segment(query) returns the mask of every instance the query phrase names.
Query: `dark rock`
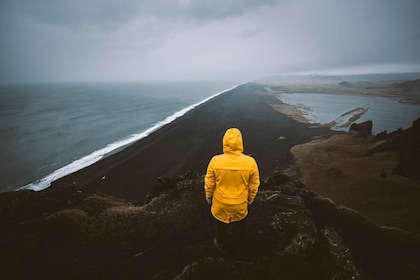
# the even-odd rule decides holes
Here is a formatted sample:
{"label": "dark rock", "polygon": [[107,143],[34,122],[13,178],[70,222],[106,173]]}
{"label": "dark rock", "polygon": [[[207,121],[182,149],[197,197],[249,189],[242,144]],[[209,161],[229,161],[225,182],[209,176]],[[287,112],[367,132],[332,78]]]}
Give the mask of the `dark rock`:
{"label": "dark rock", "polygon": [[327,252],[323,254],[324,258],[321,263],[328,268],[329,274],[325,279],[360,279],[360,275],[352,257],[349,250],[345,244],[342,239],[335,230],[331,227],[321,229],[318,233],[319,234],[318,243],[318,250]]}
{"label": "dark rock", "polygon": [[396,137],[392,137],[386,140],[385,142],[381,143],[374,147],[370,149],[366,152],[366,156],[370,156],[376,153],[388,151],[397,151],[398,149],[399,143],[398,136]]}
{"label": "dark rock", "polygon": [[387,133],[387,131],[384,131],[374,136],[372,140],[373,143],[385,140],[396,137],[396,136],[401,134],[405,131],[404,130],[400,128],[390,133]]}
{"label": "dark rock", "polygon": [[332,201],[318,196],[300,182],[278,173],[266,180],[250,209],[247,220],[249,247],[245,254],[232,249],[222,256],[213,245],[214,221],[204,197],[203,178],[188,175],[176,179],[162,180],[167,189],[142,206],[134,206],[127,201],[93,193],[86,193],[75,187],[48,189],[40,192],[24,191],[0,194],[0,275],[5,279],[172,279],[277,279],[397,279],[414,279],[420,270],[420,241],[417,235],[394,229],[383,228],[374,224],[356,211],[335,205]]}
{"label": "dark rock", "polygon": [[373,138],[373,142],[380,142],[380,143],[366,152],[366,156],[370,156],[376,153],[388,151],[393,151],[399,153],[399,162],[392,172],[394,174],[400,175],[416,179],[420,179],[420,118],[415,121],[411,127],[405,130],[399,129],[389,134],[383,133]]}
{"label": "dark rock", "polygon": [[343,172],[343,171],[337,168],[332,167],[332,168],[327,169],[329,170],[324,171],[328,178],[341,178],[346,176]]}
{"label": "dark rock", "polygon": [[260,190],[274,190],[279,191],[283,194],[290,195],[301,195],[308,194],[308,190],[301,182],[297,180],[293,180],[288,176],[279,172],[275,172],[272,176],[267,177],[263,182],[262,187],[261,185]]}
{"label": "dark rock", "polygon": [[189,179],[195,179],[199,177],[199,175],[198,174],[191,171],[189,171],[184,174],[177,177],[175,177],[161,176],[157,178],[158,183],[152,187],[151,191],[148,196],[148,201],[149,201],[153,198],[158,196],[170,190],[175,188],[178,182]]}
{"label": "dark rock", "polygon": [[398,164],[393,171],[394,174],[402,175],[416,179],[420,179],[420,117],[415,122],[414,120],[412,127],[408,128],[402,136],[398,140],[398,149],[400,156]]}
{"label": "dark rock", "polygon": [[373,122],[369,120],[362,123],[356,124],[358,123],[352,123],[349,129],[349,132],[356,135],[360,137],[366,137],[372,134],[372,130]]}
{"label": "dark rock", "polygon": [[306,204],[313,214],[313,219],[318,226],[323,225],[328,225],[334,228],[349,248],[357,268],[361,272],[368,274],[370,279],[419,279],[420,259],[420,236],[399,229],[382,227],[377,225],[355,210],[342,206],[335,205],[331,200],[320,197],[308,197],[304,199]]}
{"label": "dark rock", "polygon": [[379,144],[374,147],[370,149],[366,152],[366,156],[370,156],[376,153],[388,151],[398,151],[400,145],[401,139],[404,135],[407,132],[401,129],[399,129],[390,133],[384,132],[378,134],[378,135],[374,136],[371,142],[375,143],[379,142]]}
{"label": "dark rock", "polygon": [[389,135],[386,130],[381,132],[377,134],[376,134],[372,140],[372,142],[376,142],[384,140],[388,138],[389,136]]}

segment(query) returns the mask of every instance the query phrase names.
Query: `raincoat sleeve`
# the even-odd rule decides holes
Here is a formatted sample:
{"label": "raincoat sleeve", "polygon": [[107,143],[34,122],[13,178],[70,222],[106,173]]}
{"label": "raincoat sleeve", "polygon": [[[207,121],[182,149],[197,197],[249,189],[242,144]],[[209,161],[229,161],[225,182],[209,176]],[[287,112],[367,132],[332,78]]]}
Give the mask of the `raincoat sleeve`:
{"label": "raincoat sleeve", "polygon": [[258,190],[260,183],[258,166],[257,165],[255,161],[253,169],[251,171],[249,183],[248,200],[252,201],[255,197],[258,191]]}
{"label": "raincoat sleeve", "polygon": [[205,183],[204,187],[205,191],[205,195],[208,197],[213,197],[213,193],[215,188],[216,183],[215,182],[215,174],[214,170],[212,166],[212,160],[211,160],[208,166],[207,171],[205,177]]}

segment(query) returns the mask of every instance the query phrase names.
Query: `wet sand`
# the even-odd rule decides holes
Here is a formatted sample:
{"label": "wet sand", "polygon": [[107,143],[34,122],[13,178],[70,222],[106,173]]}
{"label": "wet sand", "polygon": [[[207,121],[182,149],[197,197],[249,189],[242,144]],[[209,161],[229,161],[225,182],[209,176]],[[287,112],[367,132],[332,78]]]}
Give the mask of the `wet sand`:
{"label": "wet sand", "polygon": [[232,126],[241,129],[244,139],[244,153],[252,155],[258,163],[261,177],[269,176],[276,168],[283,169],[288,167],[293,159],[290,149],[294,145],[310,141],[315,136],[335,134],[327,128],[310,128],[308,124],[298,122],[276,111],[267,104],[278,102],[274,96],[257,94],[263,90],[263,85],[248,83],[216,97],[149,135],[145,138],[117,153],[77,172],[53,182],[52,186],[62,186],[75,184],[85,189],[111,195],[133,201],[144,201],[151,189],[157,182],[156,178],[162,175],[172,177],[181,175],[188,171],[192,171],[204,175],[210,158],[214,155],[222,152],[222,138],[225,131]]}

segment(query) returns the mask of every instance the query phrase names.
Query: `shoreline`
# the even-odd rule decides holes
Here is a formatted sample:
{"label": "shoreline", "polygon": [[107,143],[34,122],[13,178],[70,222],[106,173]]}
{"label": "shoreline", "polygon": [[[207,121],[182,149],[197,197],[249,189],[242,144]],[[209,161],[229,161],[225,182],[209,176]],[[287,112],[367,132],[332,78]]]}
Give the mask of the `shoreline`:
{"label": "shoreline", "polygon": [[153,132],[146,137],[130,145],[123,150],[81,170],[54,181],[51,186],[64,186],[74,184],[85,189],[111,195],[133,201],[144,201],[159,176],[165,176],[172,177],[181,175],[188,171],[204,174],[208,163],[212,156],[222,152],[221,140],[226,129],[233,127],[238,127],[244,135],[244,153],[254,156],[259,166],[261,179],[271,175],[274,170],[287,168],[293,158],[289,148],[295,145],[309,141],[315,136],[336,134],[327,128],[313,128],[306,124],[300,123],[274,110],[267,104],[274,101],[272,97],[259,95],[255,92],[263,87],[261,84],[247,83],[225,92],[198,106],[177,119]]}
{"label": "shoreline", "polygon": [[40,191],[49,187],[50,187],[53,182],[98,162],[126,147],[146,137],[150,134],[164,126],[176,120],[195,108],[220,95],[233,89],[243,84],[239,84],[227,89],[216,93],[200,101],[178,111],[169,116],[164,119],[157,122],[151,127],[143,131],[109,144],[103,148],[93,151],[92,153],[77,159],[70,163],[58,169],[38,180],[17,188],[16,190],[27,189],[36,191]]}
{"label": "shoreline", "polygon": [[[411,178],[392,174],[392,170],[397,166],[399,154],[395,151],[381,152],[366,157],[367,151],[380,144],[371,141],[372,137],[362,138],[346,133],[322,137],[292,147],[291,152],[295,159],[294,165],[289,172],[295,178],[301,181],[319,195],[330,199],[336,203],[358,211],[379,225],[399,228],[420,234],[420,229],[417,218],[420,214],[420,208],[418,202],[420,198],[419,181]],[[272,103],[272,107],[281,113],[304,123],[310,123],[307,119],[303,118],[302,113],[297,107],[282,103]],[[313,89],[317,88],[317,92],[324,92],[335,88],[339,94],[358,96],[366,96],[348,88],[343,92],[338,91],[341,86],[330,83],[325,89],[319,84],[312,85]],[[412,95],[407,96],[394,94],[388,91],[382,92],[378,91],[370,96],[392,99],[400,101],[410,99]],[[292,86],[279,83],[276,87],[287,93],[299,92],[304,88],[312,88],[309,84],[302,86],[298,85]],[[266,92],[260,94],[275,96],[275,92]],[[419,106],[420,102],[408,102]]]}
{"label": "shoreline", "polygon": [[[290,85],[286,83],[273,84],[265,83],[264,91],[259,91],[258,94],[278,98],[277,102],[269,103],[275,110],[299,122],[312,125],[314,127],[328,127],[333,130],[345,132],[349,130],[351,124],[371,120],[374,124],[372,133],[376,134],[386,131],[393,131],[401,128],[405,129],[411,126],[411,122],[420,117],[420,102],[402,102],[401,100],[408,100],[412,96],[402,94],[395,98],[396,93],[390,94],[389,89],[387,91],[379,90],[373,94],[365,94],[361,95],[357,90],[342,89],[341,84],[325,83],[315,83],[303,82],[303,85]],[[329,98],[339,98],[342,97],[344,106],[335,101],[329,102]],[[379,112],[386,112],[388,108],[396,111],[387,115]],[[403,111],[406,117],[401,117]],[[306,104],[304,100],[308,100]]]}
{"label": "shoreline", "polygon": [[[264,90],[264,84],[254,83],[247,83],[226,91],[191,110],[181,117],[151,133],[146,137],[130,145],[123,150],[92,165],[53,182],[51,187],[62,187],[74,184],[86,190],[105,194],[139,203],[144,203],[153,186],[157,184],[159,176],[176,177],[190,171],[203,176],[211,156],[222,152],[221,140],[226,129],[230,127],[239,127],[244,136],[244,153],[253,155],[259,166],[262,181],[277,170],[301,181],[320,195],[331,199],[337,203],[357,210],[379,224],[389,226],[394,226],[418,232],[413,218],[403,219],[401,217],[417,215],[420,211],[412,200],[408,200],[402,195],[389,194],[394,189],[401,187],[413,197],[417,197],[414,186],[418,183],[404,177],[391,175],[391,170],[397,161],[395,153],[381,154],[368,158],[364,156],[366,151],[374,145],[367,139],[360,139],[342,131],[332,131],[327,125],[321,126],[309,123],[297,108],[283,103],[271,92]],[[383,192],[374,188],[384,185],[388,189]],[[344,177],[337,176],[337,170],[344,173]],[[410,205],[411,210],[404,209],[404,205]],[[367,164],[361,171],[356,169]],[[368,191],[373,190],[374,196]]]}

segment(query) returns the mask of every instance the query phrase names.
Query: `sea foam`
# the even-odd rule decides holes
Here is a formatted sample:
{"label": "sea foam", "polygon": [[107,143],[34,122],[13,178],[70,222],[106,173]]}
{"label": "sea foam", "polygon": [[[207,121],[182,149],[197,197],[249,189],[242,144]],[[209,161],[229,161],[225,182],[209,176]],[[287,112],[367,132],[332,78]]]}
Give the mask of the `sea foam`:
{"label": "sea foam", "polygon": [[18,189],[28,189],[38,191],[48,188],[52,182],[74,172],[78,171],[97,162],[112,152],[146,137],[153,132],[177,119],[198,106],[210,100],[219,95],[232,90],[243,84],[239,84],[235,86],[217,93],[199,102],[189,106],[167,117],[163,120],[158,122],[154,125],[141,133],[134,134],[124,139],[112,143],[101,149],[97,150],[90,154],[74,161],[54,171],[48,175],[32,183],[26,185]]}

